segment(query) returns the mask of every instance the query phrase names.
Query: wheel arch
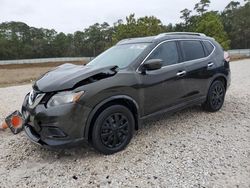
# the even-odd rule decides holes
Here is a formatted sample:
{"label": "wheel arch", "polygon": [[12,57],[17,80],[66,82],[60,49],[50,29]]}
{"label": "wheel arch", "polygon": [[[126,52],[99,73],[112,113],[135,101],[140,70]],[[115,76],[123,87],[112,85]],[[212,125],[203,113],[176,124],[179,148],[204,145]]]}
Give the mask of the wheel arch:
{"label": "wheel arch", "polygon": [[105,109],[108,107],[113,105],[116,104],[122,105],[128,108],[132,113],[134,117],[135,121],[135,130],[138,130],[139,128],[139,123],[140,125],[139,119],[140,115],[139,114],[139,106],[135,100],[129,96],[125,95],[116,95],[118,96],[113,96],[102,101],[95,106],[90,113],[87,119],[87,122],[84,131],[84,137],[88,139],[90,142],[92,133],[93,125],[97,116]]}
{"label": "wheel arch", "polygon": [[218,75],[211,81],[210,85],[211,87],[211,85],[214,81],[218,80],[222,81],[226,91],[227,89],[227,79],[225,75],[221,74],[222,75]]}
{"label": "wheel arch", "polygon": [[227,77],[223,74],[219,74],[215,76],[214,76],[209,83],[207,90],[207,93],[210,87],[214,81],[218,80],[222,81],[226,91],[227,89],[227,81],[228,83]]}
{"label": "wheel arch", "polygon": [[[221,75],[217,76],[212,79],[208,88],[206,99],[207,100],[203,103],[202,104],[203,109],[206,111],[212,112],[216,112],[216,111],[220,110],[224,102],[225,93],[227,88],[227,78],[225,76]],[[219,104],[212,104],[211,101],[211,96],[210,89],[216,81],[221,81],[224,86],[224,94],[223,98],[219,99],[223,102],[219,102],[222,104],[217,103]]]}

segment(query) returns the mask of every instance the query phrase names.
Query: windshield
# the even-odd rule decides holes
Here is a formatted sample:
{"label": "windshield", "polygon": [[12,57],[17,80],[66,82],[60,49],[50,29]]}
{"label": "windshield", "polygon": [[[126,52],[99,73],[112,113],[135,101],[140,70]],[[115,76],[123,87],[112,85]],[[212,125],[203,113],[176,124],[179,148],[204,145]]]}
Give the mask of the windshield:
{"label": "windshield", "polygon": [[115,65],[121,68],[127,67],[128,65],[138,57],[149,44],[150,43],[139,43],[135,44],[131,44],[119,45],[112,47],[101,54],[94,59],[89,63],[86,65],[89,65],[99,67],[103,67]]}

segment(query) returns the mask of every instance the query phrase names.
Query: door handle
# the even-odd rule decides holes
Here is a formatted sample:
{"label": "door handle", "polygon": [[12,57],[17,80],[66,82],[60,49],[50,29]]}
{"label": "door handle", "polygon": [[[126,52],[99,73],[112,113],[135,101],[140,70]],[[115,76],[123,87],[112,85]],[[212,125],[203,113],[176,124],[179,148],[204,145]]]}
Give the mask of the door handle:
{"label": "door handle", "polygon": [[208,63],[207,67],[209,68],[213,66],[215,64],[211,62],[209,63]]}
{"label": "door handle", "polygon": [[186,73],[186,71],[181,71],[176,74],[176,75],[180,77],[185,75]]}

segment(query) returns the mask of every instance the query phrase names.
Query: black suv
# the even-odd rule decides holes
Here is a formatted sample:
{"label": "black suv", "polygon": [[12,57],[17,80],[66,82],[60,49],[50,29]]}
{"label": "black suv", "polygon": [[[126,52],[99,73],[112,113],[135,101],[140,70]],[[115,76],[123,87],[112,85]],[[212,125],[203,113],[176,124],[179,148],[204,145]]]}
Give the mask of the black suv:
{"label": "black suv", "polygon": [[22,107],[22,114],[26,120],[25,131],[30,140],[41,145],[51,147],[70,146],[84,142],[91,143],[95,149],[104,154],[112,154],[125,148],[131,140],[134,130],[139,129],[143,120],[165,112],[173,112],[192,105],[201,104],[204,109],[211,112],[217,111],[222,107],[226,91],[230,84],[230,71],[228,59],[224,57],[224,52],[222,48],[214,39],[198,33],[164,33],[157,36],[128,39],[123,40],[97,57],[85,66],[79,66],[71,64],[65,64],[46,73],[34,83],[32,91],[26,96]]}

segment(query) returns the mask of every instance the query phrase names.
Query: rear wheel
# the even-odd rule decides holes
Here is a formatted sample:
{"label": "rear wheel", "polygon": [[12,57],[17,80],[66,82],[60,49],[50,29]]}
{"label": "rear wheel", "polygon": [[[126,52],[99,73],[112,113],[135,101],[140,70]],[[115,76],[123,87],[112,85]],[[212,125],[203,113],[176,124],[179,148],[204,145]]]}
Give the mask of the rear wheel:
{"label": "rear wheel", "polygon": [[98,151],[104,154],[112,154],[122,150],[127,146],[131,139],[132,138],[135,124],[135,121],[133,115],[129,109],[124,106],[120,105],[114,105],[107,108],[100,113],[96,119],[94,125],[92,133],[92,139],[93,147]]}
{"label": "rear wheel", "polygon": [[213,112],[220,110],[223,105],[225,96],[225,88],[223,82],[219,80],[215,80],[211,85],[209,89],[206,102],[202,105],[204,109],[204,110],[208,111]]}

